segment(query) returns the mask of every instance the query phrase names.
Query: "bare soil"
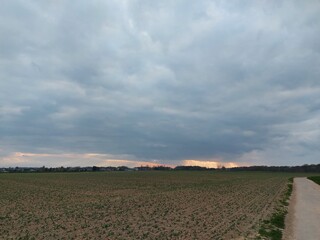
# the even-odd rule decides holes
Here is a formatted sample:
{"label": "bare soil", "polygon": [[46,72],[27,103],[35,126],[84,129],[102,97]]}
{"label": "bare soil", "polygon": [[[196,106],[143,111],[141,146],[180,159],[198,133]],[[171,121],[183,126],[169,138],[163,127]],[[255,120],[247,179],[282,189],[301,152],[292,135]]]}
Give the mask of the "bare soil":
{"label": "bare soil", "polygon": [[171,172],[112,172],[108,173],[70,173],[26,174],[0,174],[0,239],[153,239],[245,239],[254,238],[259,223],[268,217],[273,210],[275,204],[285,191],[288,177],[281,174],[265,173],[172,172]]}

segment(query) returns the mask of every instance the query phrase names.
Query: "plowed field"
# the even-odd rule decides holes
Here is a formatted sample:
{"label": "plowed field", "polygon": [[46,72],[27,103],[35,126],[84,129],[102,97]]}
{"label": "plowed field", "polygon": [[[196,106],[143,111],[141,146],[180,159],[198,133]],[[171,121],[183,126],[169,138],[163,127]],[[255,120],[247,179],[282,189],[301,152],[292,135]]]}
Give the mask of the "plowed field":
{"label": "plowed field", "polygon": [[273,209],[274,204],[285,191],[288,177],[284,174],[263,173],[183,172],[174,171],[164,172],[114,172],[92,173],[46,173],[24,174],[0,174],[0,239],[125,239],[233,239],[254,237],[259,222],[267,217]]}

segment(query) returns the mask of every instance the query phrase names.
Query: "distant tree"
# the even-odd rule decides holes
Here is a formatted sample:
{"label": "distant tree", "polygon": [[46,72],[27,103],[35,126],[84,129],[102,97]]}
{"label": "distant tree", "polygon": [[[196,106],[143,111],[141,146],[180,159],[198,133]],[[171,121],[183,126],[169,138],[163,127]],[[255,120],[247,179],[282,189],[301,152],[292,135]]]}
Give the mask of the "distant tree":
{"label": "distant tree", "polygon": [[119,171],[128,171],[129,169],[129,167],[125,166],[120,166],[116,169]]}
{"label": "distant tree", "polygon": [[93,166],[92,169],[92,171],[99,171],[101,169],[99,167],[95,166]]}
{"label": "distant tree", "polygon": [[172,170],[172,168],[165,166],[158,165],[160,166],[155,166],[151,169],[156,170],[161,170],[159,171],[163,170],[161,171],[166,170]]}

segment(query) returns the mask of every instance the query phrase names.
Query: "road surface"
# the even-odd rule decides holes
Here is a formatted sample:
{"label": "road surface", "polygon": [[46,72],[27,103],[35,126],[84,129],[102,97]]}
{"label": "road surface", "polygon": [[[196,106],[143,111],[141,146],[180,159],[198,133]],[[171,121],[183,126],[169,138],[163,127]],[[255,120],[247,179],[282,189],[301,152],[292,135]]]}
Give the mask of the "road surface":
{"label": "road surface", "polygon": [[284,240],[320,240],[320,186],[312,181],[305,178],[295,178],[294,181],[293,193],[291,199],[289,207],[289,212],[286,219],[286,228],[284,232]]}

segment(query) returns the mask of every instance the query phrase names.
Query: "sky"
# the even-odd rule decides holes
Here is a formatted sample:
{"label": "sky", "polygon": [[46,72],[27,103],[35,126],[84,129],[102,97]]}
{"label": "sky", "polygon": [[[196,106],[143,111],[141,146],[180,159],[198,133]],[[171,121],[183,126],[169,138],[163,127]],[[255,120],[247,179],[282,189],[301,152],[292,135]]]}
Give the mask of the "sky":
{"label": "sky", "polygon": [[320,0],[281,0],[233,0],[229,1],[209,0],[168,0],[158,1],[136,0],[79,0],[75,1],[59,0],[2,0],[0,10],[0,167],[31,166],[102,166],[179,165],[222,166],[265,165],[295,165],[320,164]]}

